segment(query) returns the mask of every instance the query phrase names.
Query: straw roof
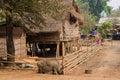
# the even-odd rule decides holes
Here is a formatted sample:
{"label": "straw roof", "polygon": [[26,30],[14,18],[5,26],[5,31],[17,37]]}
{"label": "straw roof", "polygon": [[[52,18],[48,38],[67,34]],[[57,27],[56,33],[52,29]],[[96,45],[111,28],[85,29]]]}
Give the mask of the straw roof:
{"label": "straw roof", "polygon": [[[35,33],[35,34],[39,33],[43,33],[44,31],[44,33],[53,32],[60,32],[62,27],[64,24],[64,22],[62,20],[65,20],[67,16],[68,15],[70,15],[67,13],[70,13],[74,15],[74,17],[76,17],[79,21],[80,25],[83,21],[83,18],[80,14],[80,13],[76,11],[74,6],[72,6],[69,11],[65,10],[66,11],[60,11],[60,12],[62,15],[61,19],[62,18],[61,20],[57,20],[56,20],[52,18],[47,16],[46,18],[45,16],[45,21],[46,25],[44,25],[41,27],[36,26],[35,22],[33,25],[31,22],[27,21],[25,17],[15,16],[13,20],[17,21],[17,20],[21,22],[22,23],[21,26],[25,31],[25,32],[29,34],[33,33],[31,34]],[[66,0],[61,3],[68,5],[72,4],[72,1],[74,0]],[[36,21],[31,21],[34,22]]]}

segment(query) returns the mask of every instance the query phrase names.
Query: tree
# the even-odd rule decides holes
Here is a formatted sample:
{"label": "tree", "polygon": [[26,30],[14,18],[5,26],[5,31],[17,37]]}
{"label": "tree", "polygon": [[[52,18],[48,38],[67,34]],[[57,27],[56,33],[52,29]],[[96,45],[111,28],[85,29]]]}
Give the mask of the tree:
{"label": "tree", "polygon": [[104,10],[105,10],[107,14],[111,14],[111,7],[107,5],[107,2],[110,0],[76,0],[79,2],[87,3],[89,6],[89,10],[93,15],[98,17],[99,20],[100,16],[100,13]]}
{"label": "tree", "polygon": [[[50,16],[54,17],[58,15],[56,14],[59,13],[60,8],[61,10],[61,6],[60,1],[62,0],[0,0],[0,9],[1,13],[0,14],[2,17],[3,15],[6,20],[6,27],[7,41],[6,39],[7,43],[7,53],[12,55],[15,56],[15,51],[13,39],[13,26],[15,19],[13,18],[17,16],[18,18],[19,16],[20,23],[23,25],[31,25],[31,23],[33,27],[36,26],[40,27],[46,24],[44,22],[46,16]],[[12,58],[8,56],[8,60],[10,61],[14,61],[15,59],[13,56]]]}
{"label": "tree", "polygon": [[108,31],[112,29],[112,24],[109,22],[103,22],[105,23],[101,23],[103,24],[97,28],[99,29],[97,29],[100,34],[101,32],[101,34],[103,38],[107,38],[107,34],[108,35],[111,33]]}
{"label": "tree", "polygon": [[109,6],[105,6],[105,8],[104,9],[107,15],[107,16],[111,16],[112,14],[112,8]]}
{"label": "tree", "polygon": [[84,17],[84,25],[83,23],[82,27],[80,27],[82,33],[87,34],[89,34],[92,29],[95,28],[96,21],[96,17],[90,13],[89,8],[91,7],[89,7],[87,2],[85,3],[81,2],[83,1],[78,0],[76,1],[80,10],[80,11]]}

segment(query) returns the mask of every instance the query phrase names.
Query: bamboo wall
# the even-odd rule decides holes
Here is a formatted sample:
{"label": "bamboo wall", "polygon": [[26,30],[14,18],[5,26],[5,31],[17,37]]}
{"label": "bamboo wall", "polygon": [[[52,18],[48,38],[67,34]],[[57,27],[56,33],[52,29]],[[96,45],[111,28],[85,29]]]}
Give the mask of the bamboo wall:
{"label": "bamboo wall", "polygon": [[64,23],[63,32],[65,33],[63,33],[65,41],[67,38],[67,40],[71,39],[80,38],[79,26],[78,22],[75,23],[71,25],[69,21],[70,20],[65,20],[65,25]]}
{"label": "bamboo wall", "polygon": [[5,47],[6,43],[6,39],[3,37],[1,38],[0,39],[0,57],[5,57],[7,55],[6,52],[6,45]]}
{"label": "bamboo wall", "polygon": [[1,27],[0,28],[0,57],[5,57],[7,55],[6,52],[6,45],[5,47],[6,43],[6,37],[5,28]]}
{"label": "bamboo wall", "polygon": [[[14,40],[13,38],[14,41],[15,49],[15,57],[18,58],[23,58],[27,56],[26,47],[26,35],[22,29],[18,27],[16,27],[15,29],[14,27],[13,34],[14,38],[13,36]],[[2,31],[0,31],[1,35],[0,36],[0,57],[6,57],[7,55],[6,42],[6,37],[5,33],[6,35],[5,28],[1,28]]]}

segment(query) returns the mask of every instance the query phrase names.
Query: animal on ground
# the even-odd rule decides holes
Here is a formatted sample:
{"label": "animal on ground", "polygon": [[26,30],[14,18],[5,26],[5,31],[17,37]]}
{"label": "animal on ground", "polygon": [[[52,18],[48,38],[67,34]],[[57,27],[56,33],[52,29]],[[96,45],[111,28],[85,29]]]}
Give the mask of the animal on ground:
{"label": "animal on ground", "polygon": [[63,74],[63,68],[61,64],[60,64],[58,60],[48,60],[44,59],[46,60],[38,60],[37,63],[38,69],[38,73],[43,73],[43,74],[47,73],[51,73],[57,75],[58,74],[59,75]]}

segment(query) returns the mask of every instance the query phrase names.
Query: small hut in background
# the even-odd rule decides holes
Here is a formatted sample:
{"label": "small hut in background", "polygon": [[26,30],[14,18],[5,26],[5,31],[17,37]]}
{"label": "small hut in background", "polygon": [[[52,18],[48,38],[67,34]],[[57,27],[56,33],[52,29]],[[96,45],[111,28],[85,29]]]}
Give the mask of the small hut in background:
{"label": "small hut in background", "polygon": [[[26,46],[26,34],[23,29],[22,29],[19,27],[14,27],[13,31],[13,35],[15,48],[15,56],[13,57],[18,58],[23,58],[27,57]],[[3,22],[1,23],[0,24],[0,58],[6,58],[7,57],[7,53],[6,40],[6,26],[5,28],[6,24]]]}
{"label": "small hut in background", "polygon": [[112,37],[113,40],[120,40],[120,24],[116,24],[113,30],[111,30],[113,34]]}
{"label": "small hut in background", "polygon": [[115,40],[120,40],[120,17],[103,17],[101,18],[100,19],[97,25],[95,26],[101,26],[103,22],[110,22],[112,24],[113,28],[114,29],[108,31],[112,33],[112,39]]}

